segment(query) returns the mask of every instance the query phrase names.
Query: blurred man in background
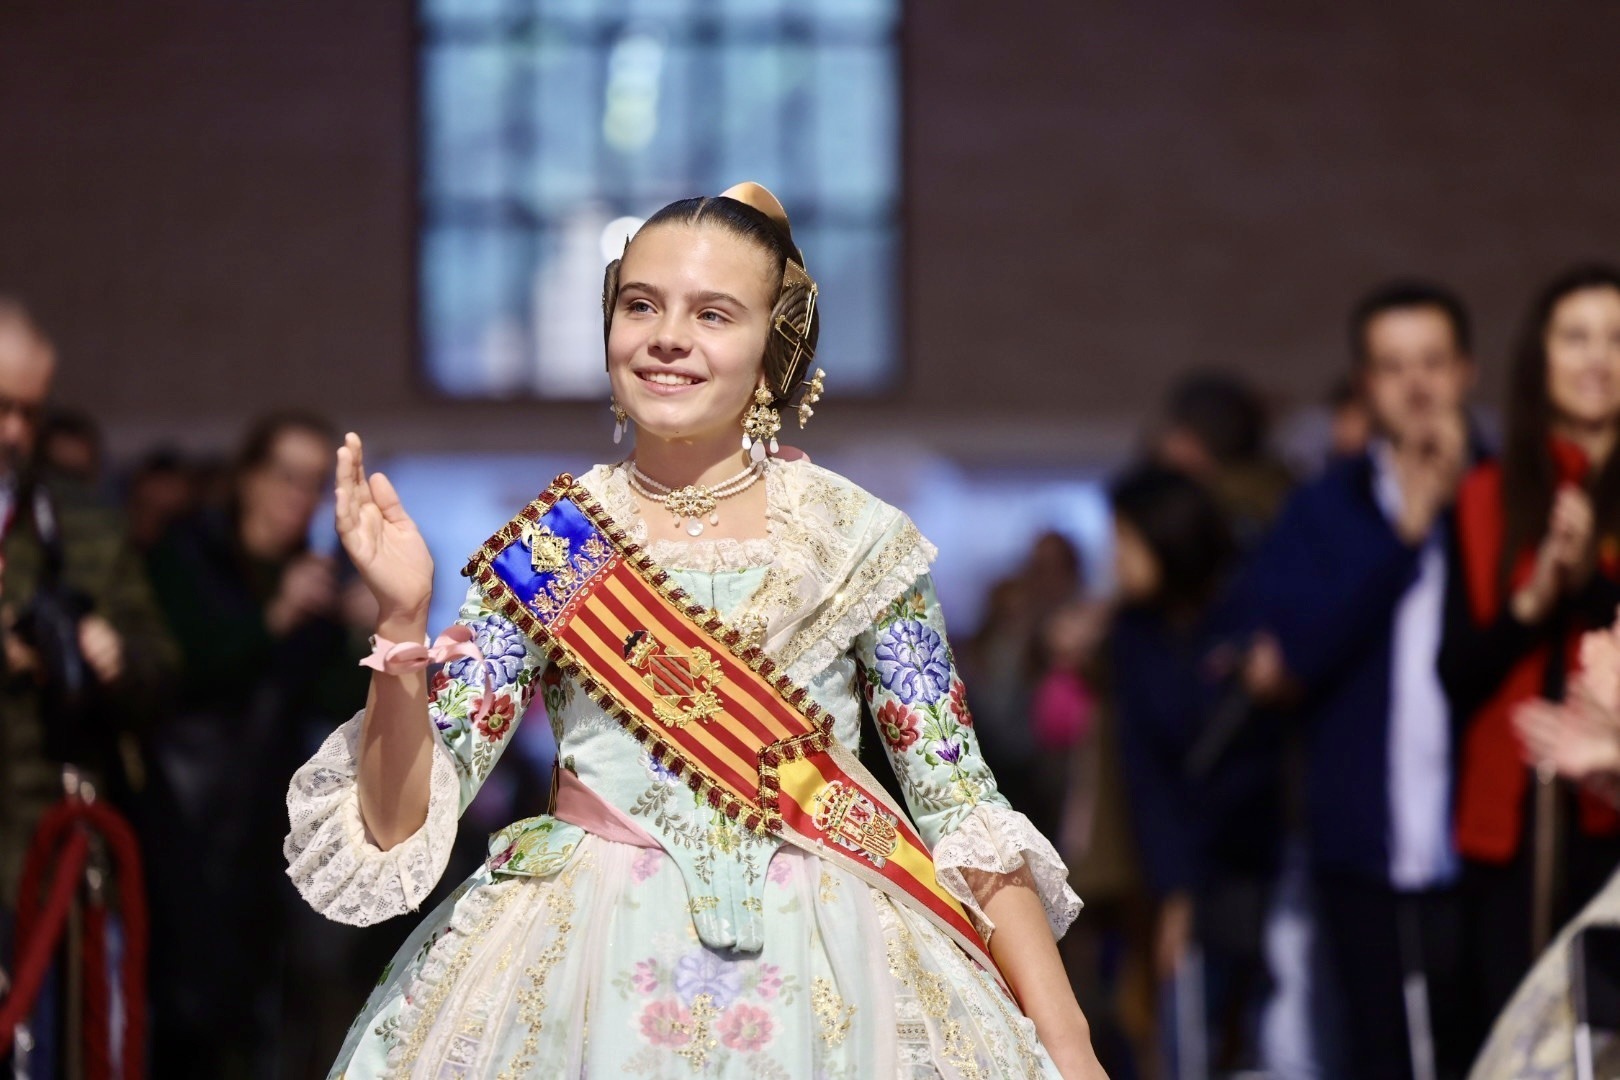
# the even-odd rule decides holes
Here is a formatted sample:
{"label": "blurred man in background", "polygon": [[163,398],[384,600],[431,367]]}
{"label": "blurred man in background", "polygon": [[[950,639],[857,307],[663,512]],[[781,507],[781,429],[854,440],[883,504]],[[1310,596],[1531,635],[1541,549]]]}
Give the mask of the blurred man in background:
{"label": "blurred man in background", "polygon": [[1451,829],[1455,731],[1436,668],[1441,640],[1452,499],[1471,454],[1465,403],[1474,380],[1467,312],[1451,292],[1432,285],[1396,282],[1371,293],[1354,309],[1350,326],[1355,376],[1374,424],[1367,450],[1337,462],[1293,498],[1255,556],[1248,583],[1257,621],[1273,636],[1252,655],[1248,679],[1256,696],[1297,700],[1308,744],[1306,798],[1316,899],[1345,1004],[1353,1071],[1357,1077],[1461,1076],[1472,1050],[1465,1024],[1456,888],[1460,865]]}
{"label": "blurred man in background", "polygon": [[92,778],[138,784],[140,768],[131,732],[149,720],[158,703],[160,687],[174,671],[176,659],[140,563],[127,544],[118,518],[93,502],[83,485],[55,474],[38,459],[38,437],[56,363],[53,346],[19,303],[0,297],[0,572],[0,636],[4,645],[0,671],[0,909],[14,911],[22,858],[43,809],[63,795],[62,764],[69,761],[87,770]]}

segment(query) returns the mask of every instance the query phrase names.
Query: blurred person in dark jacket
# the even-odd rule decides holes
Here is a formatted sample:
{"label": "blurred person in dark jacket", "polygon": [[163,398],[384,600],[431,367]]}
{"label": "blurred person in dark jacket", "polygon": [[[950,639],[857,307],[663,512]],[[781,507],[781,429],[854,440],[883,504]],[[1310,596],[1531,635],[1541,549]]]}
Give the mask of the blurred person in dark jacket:
{"label": "blurred person in dark jacket", "polygon": [[40,429],[36,454],[45,469],[58,476],[70,479],[92,490],[99,486],[103,477],[104,445],[100,427],[88,413],[75,409],[56,409],[48,413]]}
{"label": "blurred person in dark jacket", "polygon": [[161,447],[148,452],[129,474],[125,495],[125,510],[131,543],[143,553],[151,550],[167,533],[172,525],[196,512],[202,498],[202,480],[197,469],[177,449]]}
{"label": "blurred person in dark jacket", "polygon": [[1293,486],[1293,475],[1270,448],[1270,419],[1267,406],[1255,388],[1236,374],[1218,370],[1196,370],[1181,377],[1171,388],[1164,401],[1162,426],[1151,447],[1153,460],[1199,481],[1214,495],[1224,514],[1239,550],[1249,550],[1275,518]]}
{"label": "blurred person in dark jacket", "polygon": [[237,458],[230,505],[208,508],[173,527],[147,558],[153,586],[184,657],[178,708],[152,735],[153,811],[147,824],[152,858],[154,1075],[269,1078],[281,1067],[282,1043],[300,1034],[282,1019],[279,976],[291,893],[281,871],[280,839],[286,825],[280,780],[306,752],[310,728],[324,735],[363,691],[364,673],[355,666],[365,644],[347,629],[344,592],[334,560],[309,550],[310,526],[327,486],[335,436],[324,420],[287,412],[255,423]]}
{"label": "blurred person in dark jacket", "polygon": [[[141,782],[132,733],[151,719],[176,660],[139,560],[126,542],[119,517],[96,503],[85,488],[50,472],[38,461],[38,435],[55,368],[54,347],[20,304],[0,297],[0,642],[0,913],[15,908],[22,857],[43,809],[63,795],[62,763],[65,759],[84,768],[101,789]],[[66,634],[49,633],[66,624]]]}
{"label": "blurred person in dark jacket", "polygon": [[[1222,593],[1236,554],[1225,516],[1203,485],[1173,469],[1148,464],[1129,472],[1111,488],[1120,607],[1109,640],[1111,679],[1135,834],[1151,890],[1159,902],[1154,966],[1176,1005],[1190,1000],[1179,980],[1192,980],[1205,1001],[1207,1061],[1220,1072],[1258,1065],[1260,1015],[1270,984],[1264,956],[1263,929],[1280,850],[1282,809],[1279,730],[1274,713],[1251,709],[1241,685],[1237,655],[1243,641],[1240,617]],[[1197,1024],[1182,1016],[1175,1027],[1182,1034]],[[1179,1059],[1193,1052],[1181,1039],[1175,1047]],[[1242,724],[1222,718],[1233,709],[1241,710]]]}
{"label": "blurred person in dark jacket", "polygon": [[1347,1041],[1356,1077],[1458,1076],[1471,1054],[1456,887],[1461,865],[1451,831],[1457,731],[1438,673],[1453,522],[1450,507],[1472,452],[1465,403],[1475,378],[1466,308],[1449,290],[1422,282],[1393,282],[1368,293],[1353,309],[1349,326],[1354,375],[1373,420],[1374,436],[1366,451],[1338,462],[1294,495],[1252,559],[1239,592],[1266,633],[1250,664],[1270,670],[1271,693],[1292,696],[1307,741],[1306,806],[1314,896],[1344,1003]]}
{"label": "blurred person in dark jacket", "polygon": [[1372,420],[1360,388],[1354,379],[1345,376],[1333,384],[1326,401],[1329,415],[1329,460],[1351,459],[1365,452],[1372,437]]}

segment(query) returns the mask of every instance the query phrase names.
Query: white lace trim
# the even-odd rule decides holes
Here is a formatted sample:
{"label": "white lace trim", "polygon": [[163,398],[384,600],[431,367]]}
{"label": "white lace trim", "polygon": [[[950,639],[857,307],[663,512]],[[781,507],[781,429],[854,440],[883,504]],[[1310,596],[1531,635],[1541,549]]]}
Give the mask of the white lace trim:
{"label": "white lace trim", "polygon": [[435,736],[430,771],[430,794],[426,820],[418,831],[385,852],[370,840],[363,821],[357,787],[362,711],[335,730],[293,777],[286,796],[291,829],[283,842],[288,874],[301,896],[319,913],[335,921],[356,926],[371,925],[418,908],[444,873],[456,834],[459,811],[459,786],[453,757],[443,742]]}
{"label": "white lace trim", "polygon": [[1077,916],[1083,903],[1067,883],[1068,870],[1053,847],[1022,813],[995,804],[981,803],[933,848],[933,856],[939,881],[965,908],[987,942],[995,926],[986,915],[961,870],[967,868],[1005,875],[1027,865],[1055,938],[1061,938]]}
{"label": "white lace trim", "polygon": [[938,551],[907,519],[900,530],[877,554],[860,565],[815,619],[797,628],[792,639],[785,643],[779,654],[791,678],[806,683],[835,662],[861,634],[873,628],[893,602],[915,586],[927,572]]}

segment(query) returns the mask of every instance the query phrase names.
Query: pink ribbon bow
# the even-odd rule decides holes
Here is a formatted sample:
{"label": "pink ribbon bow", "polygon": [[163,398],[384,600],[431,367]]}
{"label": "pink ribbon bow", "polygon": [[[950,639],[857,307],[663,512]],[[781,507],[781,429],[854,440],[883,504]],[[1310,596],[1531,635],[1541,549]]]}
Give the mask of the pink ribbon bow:
{"label": "pink ribbon bow", "polygon": [[372,636],[373,652],[358,662],[363,666],[392,676],[423,669],[434,664],[443,664],[462,659],[472,659],[482,668],[485,688],[472,719],[476,721],[484,718],[493,706],[494,688],[488,664],[469,627],[459,623],[445,629],[432,644],[391,641],[378,635]]}

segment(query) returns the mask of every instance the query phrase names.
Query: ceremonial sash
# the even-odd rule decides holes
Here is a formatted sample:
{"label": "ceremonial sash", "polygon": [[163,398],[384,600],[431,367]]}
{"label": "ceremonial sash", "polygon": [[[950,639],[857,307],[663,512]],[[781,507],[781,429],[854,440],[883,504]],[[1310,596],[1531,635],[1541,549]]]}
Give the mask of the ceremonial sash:
{"label": "ceremonial sash", "polygon": [[999,980],[997,968],[960,903],[940,885],[930,853],[901,809],[831,731],[830,720],[802,687],[795,686],[759,648],[745,645],[714,611],[689,603],[572,476],[565,473],[480,548],[465,569],[490,603],[535,641],[560,668],[670,769],[711,805],[751,830],[769,834],[838,864],[929,919]]}

